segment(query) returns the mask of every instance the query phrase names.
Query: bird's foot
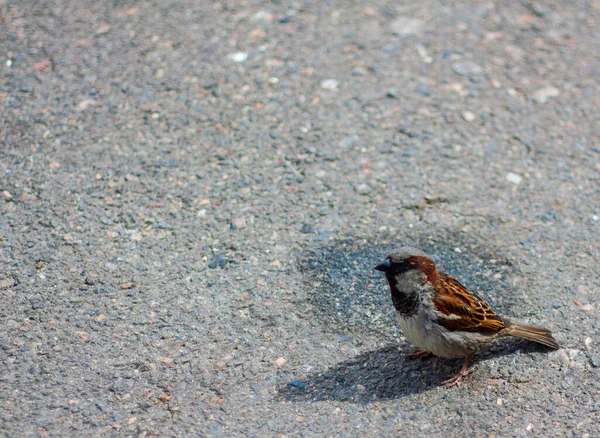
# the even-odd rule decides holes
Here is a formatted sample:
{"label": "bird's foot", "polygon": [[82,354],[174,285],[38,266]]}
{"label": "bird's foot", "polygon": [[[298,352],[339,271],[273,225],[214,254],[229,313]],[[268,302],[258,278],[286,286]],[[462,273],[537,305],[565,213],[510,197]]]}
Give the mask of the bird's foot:
{"label": "bird's foot", "polygon": [[420,359],[424,359],[429,357],[433,355],[432,353],[425,350],[417,349],[415,349],[411,354],[406,357],[406,359],[411,360]]}
{"label": "bird's foot", "polygon": [[471,373],[473,369],[469,369],[468,366],[473,356],[472,352],[466,359],[462,366],[460,370],[456,375],[448,377],[444,380],[443,385],[448,387],[452,387],[460,385],[464,377]]}
{"label": "bird's foot", "polygon": [[464,377],[472,373],[473,369],[468,369],[464,371],[461,370],[460,372],[453,376],[446,377],[443,383],[444,386],[449,387],[459,386],[462,382]]}

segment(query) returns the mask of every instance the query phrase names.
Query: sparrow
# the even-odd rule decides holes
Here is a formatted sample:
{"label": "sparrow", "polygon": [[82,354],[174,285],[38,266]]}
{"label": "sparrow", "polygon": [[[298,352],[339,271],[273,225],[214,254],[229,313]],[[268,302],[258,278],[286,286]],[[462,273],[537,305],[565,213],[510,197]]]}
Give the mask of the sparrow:
{"label": "sparrow", "polygon": [[449,386],[458,385],[469,372],[468,367],[475,353],[496,338],[511,336],[527,339],[554,349],[560,348],[550,330],[539,326],[519,323],[511,321],[498,315],[486,301],[476,294],[470,291],[452,276],[437,270],[434,261],[423,251],[410,247],[402,247],[391,252],[383,263],[378,264],[374,269],[384,272],[390,288],[391,296],[403,334],[417,349],[407,358],[421,358],[433,355],[446,358],[466,358],[459,372],[455,375],[446,379],[444,383]]}

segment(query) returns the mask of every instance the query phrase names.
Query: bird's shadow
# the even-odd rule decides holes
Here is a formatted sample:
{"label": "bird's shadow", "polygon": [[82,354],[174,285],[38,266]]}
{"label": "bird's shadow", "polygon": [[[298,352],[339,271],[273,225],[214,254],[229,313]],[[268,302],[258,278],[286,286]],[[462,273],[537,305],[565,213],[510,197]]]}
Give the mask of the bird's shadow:
{"label": "bird's shadow", "polygon": [[[288,381],[278,388],[278,394],[281,399],[289,401],[319,401],[334,400],[365,404],[381,400],[397,399],[412,394],[421,393],[441,385],[445,377],[456,374],[464,359],[452,359],[432,358],[412,360],[405,358],[411,351],[409,346],[405,344],[401,346],[390,346],[367,352],[348,360],[339,363],[332,368]],[[478,362],[509,355],[516,352],[529,353],[547,351],[547,348],[529,341],[509,337],[493,344],[476,356],[471,366],[475,366],[475,372],[466,378],[463,385],[473,384],[472,379],[486,379],[480,373],[486,371],[477,369]]]}

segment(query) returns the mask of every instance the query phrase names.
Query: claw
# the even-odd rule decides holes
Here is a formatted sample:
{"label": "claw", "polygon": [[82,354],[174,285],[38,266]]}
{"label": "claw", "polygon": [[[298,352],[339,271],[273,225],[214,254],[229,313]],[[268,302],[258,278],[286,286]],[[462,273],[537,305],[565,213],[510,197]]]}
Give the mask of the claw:
{"label": "claw", "polygon": [[406,359],[412,360],[417,359],[423,359],[432,356],[432,353],[425,350],[417,349],[415,349],[411,354],[406,357]]}
{"label": "claw", "polygon": [[472,372],[472,369],[468,369],[468,366],[471,360],[473,355],[472,354],[467,357],[460,370],[456,375],[448,377],[444,380],[443,385],[449,387],[459,386],[462,382],[463,378]]}

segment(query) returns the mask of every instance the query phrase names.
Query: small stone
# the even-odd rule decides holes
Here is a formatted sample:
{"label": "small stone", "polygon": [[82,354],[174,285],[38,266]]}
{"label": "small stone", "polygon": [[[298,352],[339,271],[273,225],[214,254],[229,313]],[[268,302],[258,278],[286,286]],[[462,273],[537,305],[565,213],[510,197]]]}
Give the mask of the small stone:
{"label": "small stone", "polygon": [[75,336],[81,340],[85,341],[86,339],[87,341],[88,333],[84,331],[77,331],[76,333],[75,331]]}
{"label": "small stone", "polygon": [[230,59],[234,62],[239,63],[241,63],[247,60],[248,56],[248,53],[246,52],[237,52],[235,53],[230,55]]}
{"label": "small stone", "polygon": [[246,227],[246,222],[245,218],[241,217],[240,218],[236,218],[232,221],[231,225],[235,227],[237,229],[242,229]]}
{"label": "small stone", "polygon": [[286,363],[286,359],[282,357],[280,357],[274,361],[277,366],[281,366]]}
{"label": "small stone", "polygon": [[558,350],[551,353],[550,352],[550,357],[554,360],[564,365],[569,365],[570,361],[569,355],[567,351],[567,350],[561,348],[561,349]]}
{"label": "small stone", "polygon": [[395,98],[398,96],[398,92],[396,88],[391,88],[387,90],[386,95],[389,98]]}
{"label": "small stone", "polygon": [[540,103],[545,103],[550,98],[556,97],[560,95],[560,91],[556,88],[552,86],[546,86],[534,92],[533,97],[534,100]]}
{"label": "small stone", "polygon": [[257,12],[251,17],[251,21],[255,23],[267,24],[272,22],[273,20],[273,14],[267,11],[261,11]]}
{"label": "small stone", "polygon": [[337,88],[339,84],[339,81],[335,79],[325,79],[327,80],[323,80],[320,85],[322,89],[332,90]]}
{"label": "small stone", "polygon": [[416,87],[416,91],[424,96],[430,96],[431,94],[431,90],[427,87],[423,85],[420,85]]}
{"label": "small stone", "polygon": [[51,68],[52,67],[52,63],[50,61],[46,60],[43,60],[33,65],[33,69],[36,71],[38,71],[42,72],[47,70]]}
{"label": "small stone", "polygon": [[469,111],[466,111],[462,113],[462,116],[465,121],[470,122],[474,121],[476,117],[475,114]]}
{"label": "small stone", "polygon": [[220,267],[222,268],[226,266],[227,260],[224,258],[217,255],[213,255],[212,261],[208,264],[208,268],[213,269],[217,269],[215,268]]}
{"label": "small stone", "polygon": [[368,184],[363,183],[356,186],[355,189],[358,194],[360,194],[364,195],[369,193],[370,192],[370,188]]}
{"label": "small stone", "polygon": [[205,209],[199,209],[196,215],[199,218],[205,217],[207,213],[207,210]]}
{"label": "small stone", "polygon": [[313,234],[315,233],[315,229],[310,225],[305,223],[306,224],[303,224],[300,230],[300,233],[307,234]]}
{"label": "small stone", "polygon": [[155,78],[158,79],[162,79],[164,77],[165,73],[164,69],[158,69],[155,74]]}
{"label": "small stone", "polygon": [[91,99],[87,99],[85,100],[84,100],[77,105],[77,109],[82,112],[86,110],[91,106],[95,105],[96,103],[96,101]]}
{"label": "small stone", "polygon": [[9,191],[5,190],[1,192],[3,193],[2,194],[7,201],[9,201],[13,199],[13,196]]}
{"label": "small stone", "polygon": [[509,172],[506,176],[506,180],[516,185],[518,185],[522,182],[522,178],[521,176],[511,172]]}
{"label": "small stone", "polygon": [[452,70],[457,74],[461,76],[474,76],[479,74],[483,71],[482,67],[475,63],[471,61],[463,61],[459,62],[452,63]]}
{"label": "small stone", "polygon": [[305,389],[307,385],[301,380],[299,379],[289,382],[288,384],[290,387],[294,387],[300,389]]}
{"label": "small stone", "polygon": [[422,27],[423,23],[421,20],[417,19],[407,16],[400,16],[390,23],[390,28],[393,33],[400,36],[404,36],[419,33]]}
{"label": "small stone", "polygon": [[103,23],[96,29],[95,34],[97,36],[103,35],[107,33],[111,30],[111,26],[105,23]]}
{"label": "small stone", "polygon": [[352,69],[352,75],[355,76],[363,76],[367,74],[367,70],[363,67],[359,66],[357,66]]}
{"label": "small stone", "polygon": [[360,140],[360,138],[356,135],[352,135],[343,139],[339,144],[341,148],[347,149],[357,144]]}

